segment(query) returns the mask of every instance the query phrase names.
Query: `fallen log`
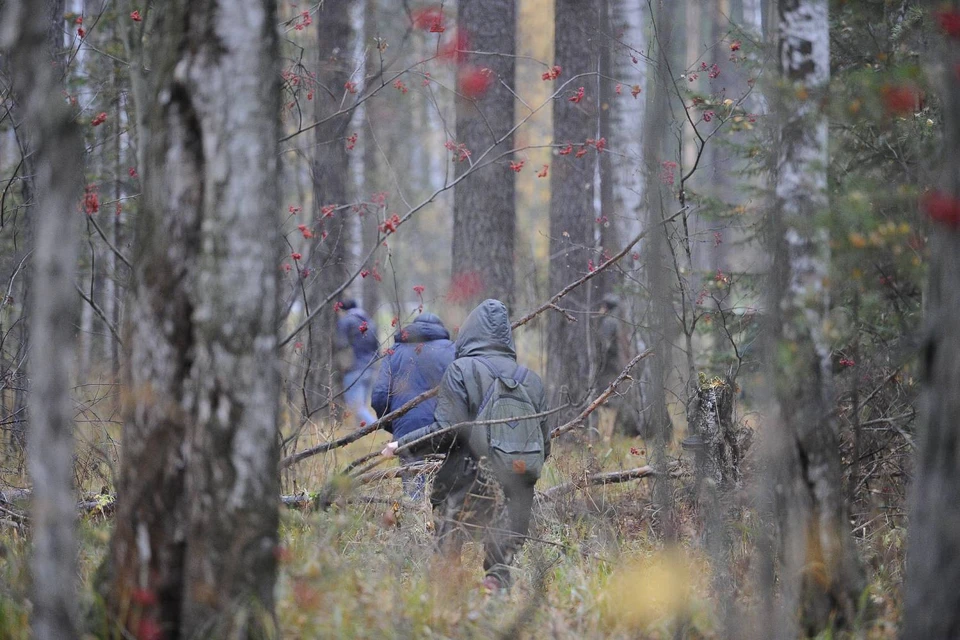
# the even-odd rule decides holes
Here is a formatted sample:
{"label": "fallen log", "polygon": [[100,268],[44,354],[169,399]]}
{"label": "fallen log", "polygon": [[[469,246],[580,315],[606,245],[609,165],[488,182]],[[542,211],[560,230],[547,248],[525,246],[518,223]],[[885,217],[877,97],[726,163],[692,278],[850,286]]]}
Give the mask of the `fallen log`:
{"label": "fallen log", "polygon": [[[649,465],[622,471],[607,472],[592,474],[576,480],[560,484],[549,488],[540,494],[543,499],[550,500],[555,499],[572,491],[590,486],[600,486],[610,484],[615,484],[657,475],[653,467]],[[676,463],[672,463],[667,468],[673,476],[678,470],[680,466]]]}

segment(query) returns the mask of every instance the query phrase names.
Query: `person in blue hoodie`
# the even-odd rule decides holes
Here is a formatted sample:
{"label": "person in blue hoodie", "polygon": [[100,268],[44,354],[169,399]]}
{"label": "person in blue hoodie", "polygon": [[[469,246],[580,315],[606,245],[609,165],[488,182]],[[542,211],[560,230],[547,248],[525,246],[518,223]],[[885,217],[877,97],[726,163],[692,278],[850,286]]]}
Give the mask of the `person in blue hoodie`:
{"label": "person in blue hoodie", "polygon": [[343,376],[343,397],[346,404],[363,423],[370,424],[376,419],[370,411],[369,402],[379,347],[376,327],[366,312],[357,305],[356,301],[347,299],[341,302],[339,317],[337,323],[334,344],[337,355],[337,365]]}
{"label": "person in blue hoodie", "polygon": [[[397,409],[421,393],[431,390],[439,384],[445,371],[455,358],[455,345],[449,338],[449,333],[437,316],[430,313],[422,313],[410,324],[395,333],[394,345],[383,362],[372,393],[372,405],[378,417]],[[419,404],[409,412],[384,426],[385,430],[392,434],[395,440],[433,423],[437,399],[433,398]],[[404,487],[408,495],[415,499],[421,497],[424,480],[423,475],[416,478],[404,478]],[[401,460],[407,464],[421,458],[417,454],[405,452],[400,454]]]}

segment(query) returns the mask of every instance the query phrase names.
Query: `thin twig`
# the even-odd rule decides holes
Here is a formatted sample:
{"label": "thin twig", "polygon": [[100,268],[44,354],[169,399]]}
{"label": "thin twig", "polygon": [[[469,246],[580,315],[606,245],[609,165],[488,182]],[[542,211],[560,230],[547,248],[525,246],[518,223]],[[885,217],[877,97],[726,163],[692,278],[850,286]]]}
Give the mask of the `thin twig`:
{"label": "thin twig", "polygon": [[91,307],[103,321],[112,335],[120,346],[123,347],[123,343],[118,332],[106,315],[99,307],[94,300],[85,293],[79,286],[75,284],[75,287],[79,294]]}
{"label": "thin twig", "polygon": [[589,404],[581,413],[570,421],[554,429],[551,433],[551,438],[555,438],[571,430],[583,422],[587,417],[604,403],[609,396],[615,392],[617,386],[629,376],[629,372],[637,363],[653,354],[653,349],[648,349],[634,357],[621,372],[596,399]]}

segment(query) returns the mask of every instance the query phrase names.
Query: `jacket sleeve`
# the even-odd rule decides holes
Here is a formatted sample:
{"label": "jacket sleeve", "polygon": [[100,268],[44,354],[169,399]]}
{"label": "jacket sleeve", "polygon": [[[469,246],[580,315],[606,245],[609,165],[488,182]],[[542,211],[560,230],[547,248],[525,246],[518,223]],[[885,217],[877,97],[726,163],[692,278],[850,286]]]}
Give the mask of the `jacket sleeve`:
{"label": "jacket sleeve", "polygon": [[[392,355],[381,367],[372,391],[371,404],[376,414],[379,418],[389,412],[389,406],[390,391],[393,374],[392,368],[393,360]],[[392,433],[392,424],[381,425],[383,429]]]}
{"label": "jacket sleeve", "polygon": [[458,366],[449,366],[446,371],[441,381],[437,407],[434,414],[434,422],[422,428],[409,433],[397,441],[402,446],[426,436],[435,435],[422,446],[429,446],[435,451],[445,450],[452,444],[456,436],[453,431],[438,432],[450,426],[469,421],[468,397],[462,371]]}

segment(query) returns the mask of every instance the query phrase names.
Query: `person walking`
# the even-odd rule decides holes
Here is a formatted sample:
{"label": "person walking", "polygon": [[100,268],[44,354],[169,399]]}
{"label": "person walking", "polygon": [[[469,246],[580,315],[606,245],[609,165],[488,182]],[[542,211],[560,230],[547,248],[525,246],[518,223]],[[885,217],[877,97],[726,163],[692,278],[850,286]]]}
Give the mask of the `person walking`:
{"label": "person walking", "polygon": [[374,366],[377,358],[379,346],[375,325],[363,309],[358,306],[355,300],[349,299],[341,302],[338,312],[340,316],[337,322],[334,342],[337,368],[341,371],[343,378],[343,397],[345,403],[353,413],[364,424],[371,424],[376,418],[370,410],[369,403],[375,370]]}
{"label": "person walking", "polygon": [[456,360],[449,366],[441,382],[434,422],[387,444],[381,455],[392,457],[399,447],[418,442],[447,455],[434,479],[431,494],[439,551],[458,562],[462,545],[469,533],[482,534],[484,545],[484,587],[491,592],[507,591],[512,584],[511,563],[528,534],[535,485],[550,451],[550,439],[545,414],[545,393],[539,375],[517,364],[516,350],[506,306],[498,300],[488,299],[473,310],[463,324],[456,341]]}
{"label": "person walking", "polygon": [[[413,322],[399,330],[394,337],[394,344],[381,366],[372,392],[372,406],[378,418],[395,410],[422,393],[431,390],[440,383],[444,373],[455,357],[455,346],[439,317],[430,313],[421,313]],[[419,404],[407,413],[381,427],[397,439],[433,423],[438,399],[432,398]],[[404,476],[403,481],[406,494],[415,500],[420,500],[425,482],[425,476],[418,474],[414,477]],[[422,455],[405,451],[398,455],[406,465],[422,459]]]}

